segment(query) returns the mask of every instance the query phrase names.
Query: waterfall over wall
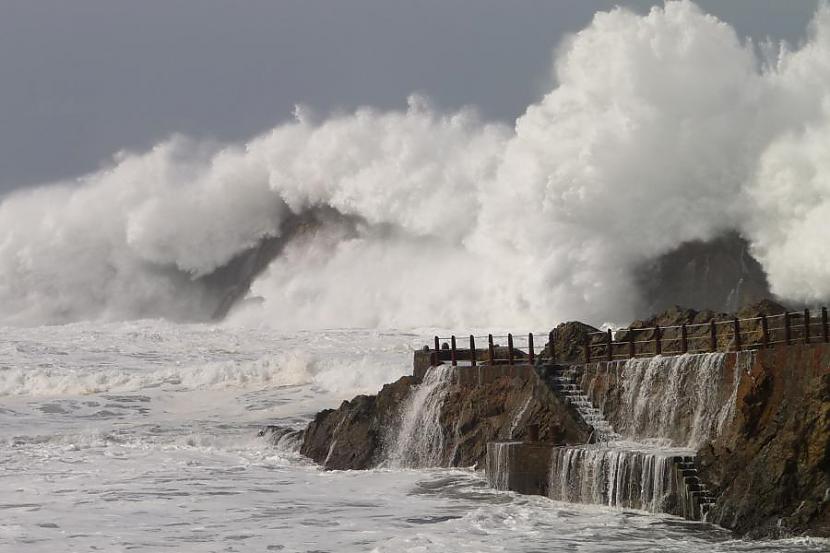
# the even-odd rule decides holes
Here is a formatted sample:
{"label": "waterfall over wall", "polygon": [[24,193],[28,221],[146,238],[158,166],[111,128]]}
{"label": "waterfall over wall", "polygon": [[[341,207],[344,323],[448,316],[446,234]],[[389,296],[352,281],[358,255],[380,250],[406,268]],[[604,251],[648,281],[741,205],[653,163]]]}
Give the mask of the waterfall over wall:
{"label": "waterfall over wall", "polygon": [[559,393],[569,401],[598,434],[611,439],[592,445],[552,447],[547,495],[553,499],[676,514],[692,519],[701,519],[715,500],[700,482],[695,464],[696,451],[700,446],[719,435],[735,415],[737,393],[742,373],[751,368],[755,353],[750,350],[736,353],[689,354],[597,363],[560,368],[555,380]]}
{"label": "waterfall over wall", "polygon": [[494,442],[488,445],[488,467],[487,474],[488,484],[493,488],[499,490],[509,490],[511,465],[514,460],[515,445],[522,442]]}
{"label": "waterfall over wall", "polygon": [[656,512],[680,512],[679,506],[687,502],[685,488],[677,478],[674,468],[675,461],[684,452],[668,451],[640,451],[633,449],[582,446],[554,448],[552,455],[548,495],[553,499],[572,502],[599,504],[620,508],[630,508]]}
{"label": "waterfall over wall", "polygon": [[397,468],[410,468],[440,466],[444,465],[446,439],[440,420],[441,412],[453,379],[452,367],[442,365],[430,368],[422,381],[401,407],[400,422],[398,428],[393,430],[386,442],[388,465]]}
{"label": "waterfall over wall", "polygon": [[677,447],[697,448],[706,441],[716,436],[727,422],[734,416],[735,396],[741,373],[751,366],[754,353],[749,351],[734,353],[712,353],[665,356],[592,364],[573,368],[582,389],[601,410],[616,432],[627,440],[644,441]]}

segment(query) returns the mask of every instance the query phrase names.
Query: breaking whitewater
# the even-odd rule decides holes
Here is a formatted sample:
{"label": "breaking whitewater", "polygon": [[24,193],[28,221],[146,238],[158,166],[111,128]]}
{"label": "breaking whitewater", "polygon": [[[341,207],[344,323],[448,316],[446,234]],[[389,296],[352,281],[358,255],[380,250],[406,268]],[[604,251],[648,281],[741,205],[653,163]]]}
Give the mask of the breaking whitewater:
{"label": "breaking whitewater", "polygon": [[299,455],[289,439],[276,444],[256,434],[267,423],[301,430],[317,412],[411,372],[412,352],[434,334],[482,329],[546,330],[562,320],[628,321],[641,312],[636,269],[686,242],[737,232],[745,239],[781,300],[816,303],[830,298],[827,227],[830,216],[830,9],[819,9],[806,42],[796,46],[745,43],[730,27],[684,1],[642,15],[620,9],[598,14],[587,28],[569,38],[556,53],[555,87],[512,125],[482,121],[472,109],[443,114],[415,96],[403,111],[366,110],[325,118],[298,107],[296,119],[242,145],[217,146],[175,136],[144,153],[122,152],[97,173],[5,196],[0,204],[0,411],[0,550],[5,551],[537,551],[823,551],[827,541],[742,542],[713,526],[640,510],[569,503],[493,490],[473,469],[410,469],[404,459],[372,471],[324,471]]}

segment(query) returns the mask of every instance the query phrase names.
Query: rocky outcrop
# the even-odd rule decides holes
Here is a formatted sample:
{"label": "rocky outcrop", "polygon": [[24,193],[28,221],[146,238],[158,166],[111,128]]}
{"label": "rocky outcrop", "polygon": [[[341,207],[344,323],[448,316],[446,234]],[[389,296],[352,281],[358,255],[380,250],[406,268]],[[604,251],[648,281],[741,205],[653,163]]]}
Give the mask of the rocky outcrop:
{"label": "rocky outcrop", "polygon": [[400,417],[400,409],[409,395],[415,382],[414,377],[406,376],[393,383],[385,385],[377,395],[360,395],[349,401],[344,401],[338,409],[329,409],[319,412],[305,430],[300,452],[325,468],[338,470],[371,468],[382,461],[383,445],[389,428],[397,428]]}
{"label": "rocky outcrop", "polygon": [[[587,324],[576,321],[570,321],[558,325],[554,330],[554,353],[556,362],[565,364],[581,362],[585,361],[584,347],[583,346],[591,333],[595,333],[599,330]],[[544,359],[548,359],[550,355],[549,343],[540,356]]]}
{"label": "rocky outcrop", "polygon": [[721,436],[700,450],[698,458],[702,478],[718,498],[708,520],[740,533],[756,537],[769,536],[775,537],[806,533],[816,536],[830,536],[830,345],[816,344],[791,346],[759,351],[749,373],[742,376],[736,398],[736,416]]}
{"label": "rocky outcrop", "polygon": [[195,285],[201,286],[205,293],[203,298],[204,308],[213,310],[209,318],[218,320],[224,318],[233,307],[243,299],[250,289],[251,284],[273,260],[283,252],[287,244],[300,237],[311,233],[327,225],[335,225],[347,230],[352,229],[358,221],[357,217],[344,215],[329,207],[314,207],[300,214],[289,213],[285,215],[277,235],[262,237],[258,243],[236,255],[225,264],[212,272],[195,278],[188,275]]}
{"label": "rocky outcrop", "polygon": [[274,447],[290,450],[294,450],[298,449],[303,440],[304,431],[288,427],[276,425],[268,425],[259,431],[258,436],[267,439]]}
{"label": "rocky outcrop", "polygon": [[685,243],[674,250],[641,266],[636,273],[643,302],[642,312],[651,313],[662,311],[677,303],[694,307],[701,310],[709,309],[719,311],[735,312],[770,295],[769,285],[764,270],[751,254],[746,240],[736,233],[731,232],[708,241],[694,241]]}

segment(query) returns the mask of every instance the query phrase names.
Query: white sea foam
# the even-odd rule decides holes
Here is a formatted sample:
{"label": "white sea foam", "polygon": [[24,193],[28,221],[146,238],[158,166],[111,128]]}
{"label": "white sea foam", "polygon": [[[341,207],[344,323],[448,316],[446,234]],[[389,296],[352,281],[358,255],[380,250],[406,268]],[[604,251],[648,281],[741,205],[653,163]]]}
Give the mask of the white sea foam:
{"label": "white sea foam", "polygon": [[403,333],[350,330],[307,333],[273,333],[269,331],[243,328],[226,331],[221,328],[201,325],[179,325],[157,321],[138,321],[133,323],[98,325],[89,323],[52,327],[3,329],[5,341],[0,347],[5,362],[0,365],[0,396],[28,396],[35,397],[105,393],[150,392],[155,390],[202,391],[229,389],[257,389],[310,384],[328,393],[346,394],[372,391],[389,380],[410,371],[414,336]]}

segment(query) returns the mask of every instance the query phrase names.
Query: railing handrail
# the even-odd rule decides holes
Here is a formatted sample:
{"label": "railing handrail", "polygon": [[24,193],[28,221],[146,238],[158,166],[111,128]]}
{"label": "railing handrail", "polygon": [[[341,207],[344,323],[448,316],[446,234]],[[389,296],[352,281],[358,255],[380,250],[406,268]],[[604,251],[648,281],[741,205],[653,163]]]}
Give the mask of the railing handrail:
{"label": "railing handrail", "polygon": [[[807,344],[815,341],[830,342],[830,326],[827,307],[821,307],[818,316],[808,309],[753,317],[718,320],[712,319],[707,322],[662,326],[627,327],[586,333],[582,348],[586,362],[590,362],[595,354],[608,360],[653,356],[657,355],[711,352],[722,351],[721,344],[726,337],[725,350],[730,351],[762,348],[784,343],[789,345],[796,341]],[[495,335],[478,335],[434,337],[434,347],[430,349],[434,364],[440,364],[449,349],[449,359],[454,367],[460,361],[470,361],[473,366],[485,359],[491,363],[506,361],[511,364],[518,360],[534,363],[537,354],[553,348],[555,341],[555,329],[539,335],[548,335],[548,344],[536,346],[534,342],[534,333]],[[495,344],[496,339],[507,340],[507,359],[498,358],[496,349],[503,350],[505,346]],[[634,339],[637,332],[651,332],[650,339]],[[458,339],[469,342],[470,348],[459,348],[457,344]],[[770,326],[770,320],[783,320],[782,326]],[[555,363],[556,351],[549,351],[549,356]],[[725,334],[720,330],[724,325],[732,328]],[[699,347],[700,341],[708,341],[708,347]],[[698,329],[709,327],[709,332],[698,333]],[[476,347],[476,342],[486,343],[486,347]],[[749,323],[754,323],[752,330],[745,327]],[[616,339],[625,332],[625,339]],[[487,353],[479,359],[479,352]],[[690,347],[691,342],[698,347]],[[625,351],[618,351],[625,346]]]}

